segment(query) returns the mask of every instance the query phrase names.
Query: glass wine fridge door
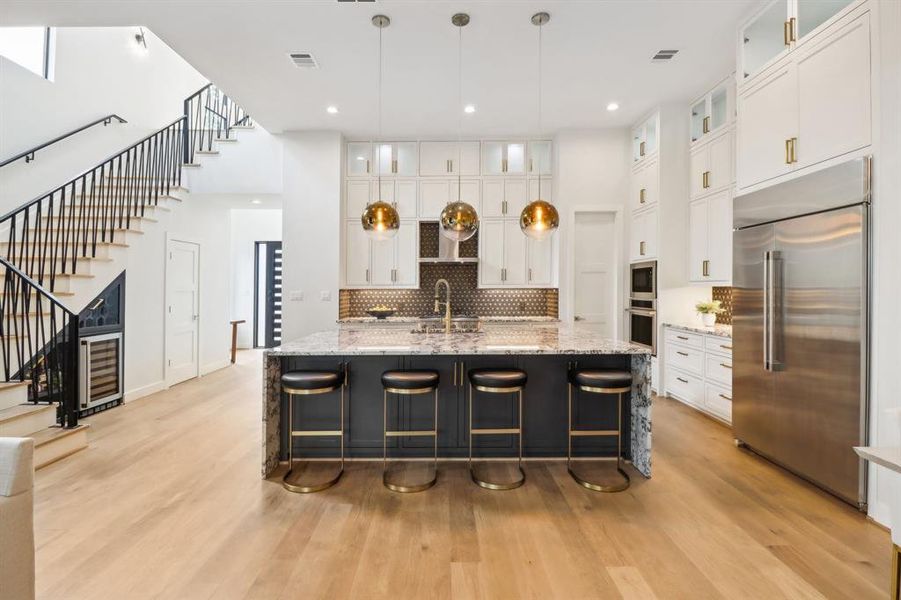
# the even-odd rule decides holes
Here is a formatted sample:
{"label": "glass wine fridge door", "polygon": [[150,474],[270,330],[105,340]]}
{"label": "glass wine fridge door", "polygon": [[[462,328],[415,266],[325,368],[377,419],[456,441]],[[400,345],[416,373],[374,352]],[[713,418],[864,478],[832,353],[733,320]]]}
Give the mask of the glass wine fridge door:
{"label": "glass wine fridge door", "polygon": [[80,408],[84,410],[122,397],[123,393],[122,374],[122,332],[82,338],[80,347],[82,371],[81,375]]}

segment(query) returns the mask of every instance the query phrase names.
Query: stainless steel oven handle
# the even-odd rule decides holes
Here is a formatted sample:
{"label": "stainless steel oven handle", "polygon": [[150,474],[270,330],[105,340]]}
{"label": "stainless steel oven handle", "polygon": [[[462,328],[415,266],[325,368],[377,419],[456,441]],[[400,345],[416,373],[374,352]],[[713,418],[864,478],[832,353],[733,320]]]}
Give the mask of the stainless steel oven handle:
{"label": "stainless steel oven handle", "polygon": [[636,314],[636,315],[652,317],[656,315],[656,311],[652,310],[627,309],[626,309],[626,312],[629,312],[631,314]]}

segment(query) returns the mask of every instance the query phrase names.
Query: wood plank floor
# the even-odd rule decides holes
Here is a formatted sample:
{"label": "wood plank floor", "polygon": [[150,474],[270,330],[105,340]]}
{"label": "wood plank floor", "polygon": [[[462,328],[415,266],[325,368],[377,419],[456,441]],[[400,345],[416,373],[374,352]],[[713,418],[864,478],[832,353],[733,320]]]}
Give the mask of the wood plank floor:
{"label": "wood plank floor", "polygon": [[890,563],[890,536],[851,508],[734,446],[728,429],[671,400],[659,399],[654,406],[654,479],[644,480],[634,473],[632,488],[620,494],[597,494],[575,485],[560,462],[528,463],[526,486],[513,491],[491,492],[473,486],[463,463],[443,463],[438,485],[423,494],[399,495],[382,488],[380,463],[352,463],[337,487],[311,496],[288,493],[277,482],[259,480],[261,353],[246,351],[234,366],[91,418],[91,448],[36,473],[37,596],[44,599],[417,598],[694,598],[887,598]]}

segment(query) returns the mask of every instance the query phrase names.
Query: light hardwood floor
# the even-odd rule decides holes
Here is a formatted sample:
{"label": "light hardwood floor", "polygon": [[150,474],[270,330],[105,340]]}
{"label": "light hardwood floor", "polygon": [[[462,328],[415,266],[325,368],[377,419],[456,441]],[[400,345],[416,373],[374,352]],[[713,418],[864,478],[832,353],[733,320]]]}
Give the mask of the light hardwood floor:
{"label": "light hardwood floor", "polygon": [[91,448],[36,473],[37,590],[39,598],[76,599],[385,598],[565,598],[887,598],[891,550],[888,534],[845,505],[734,446],[728,429],[673,401],[660,398],[654,405],[654,479],[644,480],[634,473],[632,488],[620,494],[598,494],[575,485],[561,463],[528,463],[526,486],[513,491],[491,492],[473,486],[463,463],[444,463],[437,486],[421,494],[399,495],[382,487],[380,464],[353,463],[335,488],[311,496],[288,493],[276,481],[260,481],[261,354],[243,351],[234,366],[91,418]]}

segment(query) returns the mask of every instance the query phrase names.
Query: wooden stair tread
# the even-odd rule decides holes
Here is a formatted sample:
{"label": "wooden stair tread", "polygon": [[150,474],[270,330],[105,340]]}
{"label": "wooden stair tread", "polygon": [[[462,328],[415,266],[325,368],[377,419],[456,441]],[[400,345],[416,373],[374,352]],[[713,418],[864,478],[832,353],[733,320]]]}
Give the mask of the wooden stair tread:
{"label": "wooden stair tread", "polygon": [[65,428],[57,426],[49,427],[43,429],[29,434],[25,436],[34,439],[34,446],[38,448],[54,441],[61,439],[88,429],[91,426],[87,424],[80,424],[73,428]]}
{"label": "wooden stair tread", "polygon": [[52,404],[35,404],[30,403],[26,404],[21,404],[8,408],[0,410],[0,423],[6,423],[21,418],[47,411],[56,411],[56,406]]}
{"label": "wooden stair tread", "polygon": [[[59,297],[68,297],[75,296],[75,292],[65,291],[55,291],[51,292],[54,296]],[[10,295],[4,290],[0,289],[0,296]],[[14,295],[21,295],[21,292],[17,294],[11,294]]]}

